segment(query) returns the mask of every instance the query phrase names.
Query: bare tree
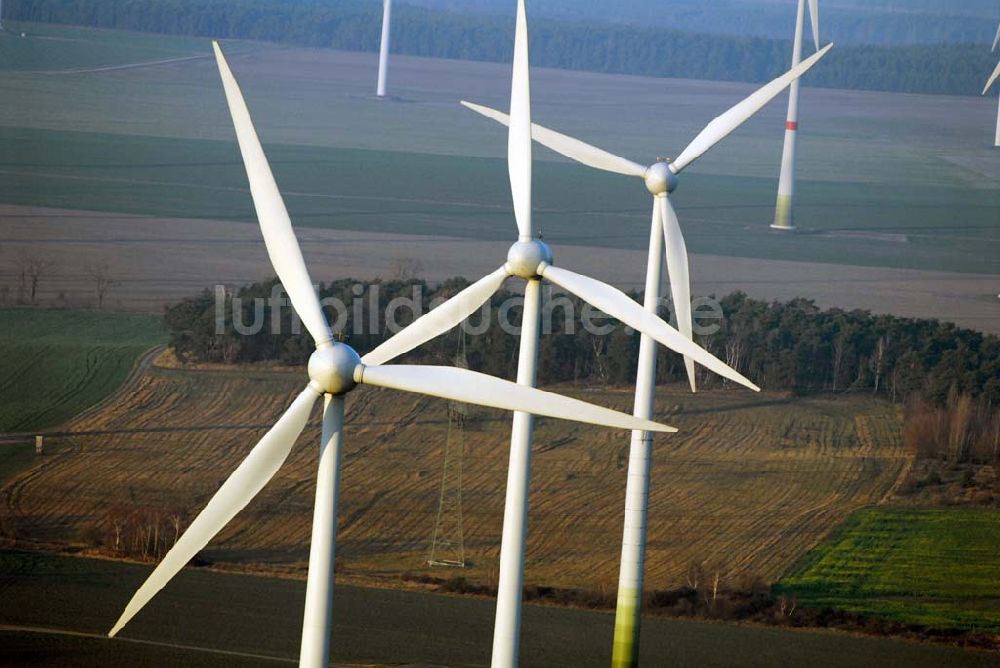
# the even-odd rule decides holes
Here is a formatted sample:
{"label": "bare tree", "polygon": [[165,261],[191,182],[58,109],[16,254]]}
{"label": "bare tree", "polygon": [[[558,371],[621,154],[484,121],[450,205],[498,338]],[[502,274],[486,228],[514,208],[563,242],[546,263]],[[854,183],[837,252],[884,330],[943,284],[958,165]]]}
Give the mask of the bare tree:
{"label": "bare tree", "polygon": [[24,264],[22,263],[18,266],[17,283],[17,294],[15,303],[20,305],[27,303],[27,297],[28,291],[27,270]]}
{"label": "bare tree", "polygon": [[23,302],[26,301],[32,305],[36,305],[37,301],[38,287],[43,277],[46,276],[51,267],[51,263],[43,259],[33,256],[28,256],[20,263],[19,270],[19,300]]}
{"label": "bare tree", "polygon": [[178,539],[179,541],[180,529],[186,518],[186,514],[185,511],[179,508],[174,508],[169,511],[169,520],[174,531],[173,545],[174,543],[175,545]]}
{"label": "bare tree", "polygon": [[689,565],[686,574],[686,583],[689,588],[696,591],[698,590],[702,579],[704,569],[702,563],[697,561],[692,561]]}
{"label": "bare tree", "polygon": [[590,339],[594,357],[595,370],[602,384],[606,384],[608,380],[608,371],[605,363],[606,351],[605,342],[608,336],[593,335]]}
{"label": "bare tree", "polygon": [[392,263],[392,279],[399,281],[409,281],[417,278],[423,270],[423,263],[418,259],[410,257],[396,257]]}
{"label": "bare tree", "polygon": [[98,304],[98,309],[102,308],[106,296],[110,289],[118,283],[112,278],[110,268],[107,263],[94,264],[87,269],[87,275],[93,282],[97,296]]}

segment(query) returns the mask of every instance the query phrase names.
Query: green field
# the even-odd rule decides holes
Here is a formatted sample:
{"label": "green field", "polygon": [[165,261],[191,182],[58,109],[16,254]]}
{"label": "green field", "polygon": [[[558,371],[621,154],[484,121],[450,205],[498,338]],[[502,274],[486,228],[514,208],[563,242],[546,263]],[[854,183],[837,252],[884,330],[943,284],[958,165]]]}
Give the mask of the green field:
{"label": "green field", "polygon": [[[836,263],[849,256],[854,264],[990,273],[996,270],[1000,247],[1000,227],[996,223],[1000,192],[954,186],[915,191],[840,182],[811,182],[802,188],[798,210],[809,213],[813,224],[827,233],[776,237],[746,222],[765,220],[774,202],[770,179],[692,174],[676,197],[689,248],[694,252]],[[0,164],[0,202],[171,217],[255,221],[242,164],[233,142],[0,127],[0,155],[12,156]],[[295,223],[303,226],[496,240],[509,239],[512,227],[505,161],[497,159],[331,147],[272,144],[266,148]],[[536,170],[535,202],[537,227],[554,243],[641,249],[648,243],[647,198],[641,185],[561,163],[540,163]],[[907,235],[909,243],[855,238],[858,233]]]}
{"label": "green field", "polygon": [[[96,635],[106,633],[133,592],[149,572],[149,566],[0,551],[0,658],[41,665],[161,666],[176,665],[274,665],[274,661],[206,653],[196,647],[293,659],[297,656],[304,589],[303,581],[215,573],[186,568],[123,632],[123,638],[188,647],[9,631],[12,626],[68,630]],[[333,662],[356,664],[417,664],[473,666],[488,664],[494,605],[491,600],[337,585],[331,646]],[[766,666],[787,665],[879,667],[898,665],[910,668],[995,665],[996,654],[828,633],[647,618],[644,623],[641,658],[644,665],[719,666]],[[522,666],[607,666],[610,659],[613,616],[609,613],[529,605],[523,611]]]}
{"label": "green field", "polygon": [[158,316],[139,314],[117,314],[95,311],[71,311],[25,308],[0,309],[0,432],[38,430],[57,425],[107,396],[121,385],[138,357],[145,351],[166,339]]}
{"label": "green field", "polygon": [[827,541],[808,554],[780,583],[780,589],[788,595],[793,595],[804,605],[833,607],[941,629],[953,628],[1000,634],[1000,512],[994,509],[939,509],[917,510],[884,508],[860,511],[835,531]]}
{"label": "green field", "polygon": [[150,61],[204,54],[206,40],[181,36],[167,36],[49,24],[45,25],[17,22],[5,22],[5,31],[0,32],[0,70],[25,71],[53,71],[118,66],[139,61]]}
{"label": "green field", "polygon": [[[690,169],[674,197],[690,251],[698,253],[997,274],[1000,254],[1000,166],[990,144],[996,104],[987,99],[807,89],[803,92],[797,212],[802,234],[786,237],[767,233],[773,214],[784,111],[782,97]],[[448,234],[479,239],[510,239],[513,227],[506,170],[504,129],[458,106],[461,97],[503,107],[509,93],[508,65],[399,57],[394,67],[395,102],[372,100],[374,55],[241,43],[225,45],[297,225],[413,234]],[[2,42],[21,69],[0,67],[0,87],[18,103],[0,107],[0,202],[181,217],[252,220],[250,202],[214,62],[210,57],[152,66],[45,75],[30,70],[49,68],[38,53],[77,62],[83,49],[95,63],[147,62],[152,51],[210,54],[206,41],[32,24],[30,37]],[[642,162],[675,154],[713,117],[753,90],[744,84],[621,77],[535,69],[535,119]],[[650,199],[642,183],[569,165],[541,147],[535,169],[536,212],[540,229],[556,243],[641,248],[646,246]]]}

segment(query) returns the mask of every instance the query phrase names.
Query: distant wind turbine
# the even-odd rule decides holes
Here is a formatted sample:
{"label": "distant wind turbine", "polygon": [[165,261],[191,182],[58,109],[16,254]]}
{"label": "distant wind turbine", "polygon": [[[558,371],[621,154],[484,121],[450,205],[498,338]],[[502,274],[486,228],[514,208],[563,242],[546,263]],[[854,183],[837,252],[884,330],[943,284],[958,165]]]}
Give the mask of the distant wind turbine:
{"label": "distant wind turbine", "polygon": [[[1000,76],[1000,62],[999,62],[989,78],[983,90],[982,95],[986,95],[990,89]],[[995,136],[995,146],[1000,148],[1000,101],[998,101],[998,115]]]}
{"label": "distant wind turbine", "polygon": [[335,341],[310,279],[286,209],[238,85],[217,43],[212,43],[269,258],[298,315],[315,341],[316,349],[308,361],[308,384],[215,494],[128,603],[109,635],[114,636],[201,550],[244,508],[279,470],[306,425],[318,398],[324,398],[319,461],[299,666],[313,668],[328,666],[340,467],[343,451],[344,396],[358,385],[364,384],[512,411],[530,421],[534,414],[624,429],[646,429],[663,432],[677,431],[670,427],[544,391],[459,368],[415,365],[391,366],[384,363],[432,337],[426,325],[440,323],[440,316],[464,309],[463,294],[449,300],[362,358],[350,346]]}
{"label": "distant wind turbine", "polygon": [[[646,167],[537,124],[531,124],[532,139],[567,157],[593,168],[643,179],[648,190],[654,197],[644,303],[645,312],[653,316],[658,306],[664,247],[678,328],[687,341],[693,337],[687,251],[670,196],[679,184],[679,174],[687,167],[738,128],[819,61],[832,47],[831,43],[711,121],[672,162],[662,160]],[[626,504],[613,659],[614,665],[634,665],[637,660],[648,504],[651,438],[648,433],[637,431],[632,434],[626,497]],[[638,328],[642,334],[636,386],[634,416],[652,415],[655,386],[656,349],[653,340]],[[487,107],[463,101],[463,105],[514,130],[514,116]],[[693,360],[685,354],[685,364],[691,388],[695,389]]]}
{"label": "distant wind turbine", "polygon": [[[798,126],[798,106],[800,82],[797,78],[790,86],[784,143],[774,219],[771,228],[784,231],[795,230],[793,206],[795,183],[796,146]],[[798,0],[798,6],[793,46],[792,67],[797,66],[801,61],[804,24],[805,0]],[[809,0],[809,11],[815,49],[819,50],[819,29],[818,0]]]}
{"label": "distant wind turbine", "polygon": [[387,88],[388,64],[390,52],[391,24],[391,16],[392,0],[384,0],[382,29],[381,34],[378,72],[377,87],[377,97],[386,97]]}

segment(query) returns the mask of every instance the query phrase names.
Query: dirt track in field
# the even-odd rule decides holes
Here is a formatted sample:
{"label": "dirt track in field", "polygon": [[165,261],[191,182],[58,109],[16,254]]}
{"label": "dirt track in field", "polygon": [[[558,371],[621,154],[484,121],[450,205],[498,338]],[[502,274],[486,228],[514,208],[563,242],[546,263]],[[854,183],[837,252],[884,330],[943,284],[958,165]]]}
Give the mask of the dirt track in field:
{"label": "dirt track in field", "polygon": [[[17,298],[19,266],[26,257],[39,257],[51,265],[39,284],[42,304],[84,306],[95,302],[93,281],[88,276],[88,267],[107,262],[117,283],[107,300],[110,307],[131,310],[157,311],[170,302],[217,284],[233,286],[273,276],[257,227],[242,223],[160,218],[0,205],[0,302]],[[786,300],[799,296],[815,299],[820,306],[864,309],[907,317],[938,318],[991,333],[1000,333],[1000,279],[994,275],[919,271],[701,255],[691,257],[693,295],[725,294],[738,289],[756,298]],[[462,274],[472,280],[495,268],[505,259],[508,243],[459,239],[303,228],[297,231],[314,281],[327,281],[348,276],[363,279],[392,276],[400,260],[419,260],[422,275],[433,281]],[[556,247],[556,262],[626,288],[642,288],[646,252],[577,246]]]}

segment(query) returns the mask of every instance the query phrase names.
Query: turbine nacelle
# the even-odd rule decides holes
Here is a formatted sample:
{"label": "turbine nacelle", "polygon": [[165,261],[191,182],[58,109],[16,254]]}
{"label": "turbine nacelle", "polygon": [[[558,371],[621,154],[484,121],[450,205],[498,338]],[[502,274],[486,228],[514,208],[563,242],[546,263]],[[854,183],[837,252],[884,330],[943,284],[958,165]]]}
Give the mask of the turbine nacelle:
{"label": "turbine nacelle", "polygon": [[656,196],[661,196],[670,194],[675,190],[679,182],[677,175],[673,172],[668,161],[661,160],[655,163],[647,169],[643,177],[646,186],[650,193]]}
{"label": "turbine nacelle", "polygon": [[311,354],[308,365],[309,386],[321,394],[339,395],[344,394],[354,389],[360,380],[364,368],[359,355],[354,349],[344,343],[336,343],[331,346],[318,349]]}
{"label": "turbine nacelle", "polygon": [[528,280],[538,278],[545,267],[553,264],[553,257],[550,247],[539,239],[515,242],[509,249],[505,267],[510,275]]}

